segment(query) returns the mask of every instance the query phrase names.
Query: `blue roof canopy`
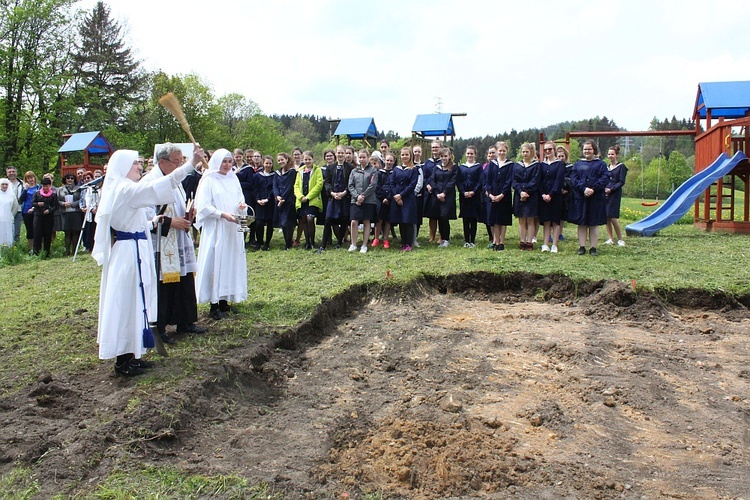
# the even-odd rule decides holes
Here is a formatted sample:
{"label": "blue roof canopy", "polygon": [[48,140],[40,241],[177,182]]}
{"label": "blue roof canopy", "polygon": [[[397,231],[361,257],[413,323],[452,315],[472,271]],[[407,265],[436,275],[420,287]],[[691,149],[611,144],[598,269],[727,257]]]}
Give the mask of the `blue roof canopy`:
{"label": "blue roof canopy", "polygon": [[82,151],[86,151],[91,155],[99,155],[108,154],[114,151],[114,149],[107,139],[102,135],[100,131],[88,132],[72,134],[64,144],[59,148],[58,153],[62,153]]}
{"label": "blue roof canopy", "polygon": [[707,118],[707,112],[710,108],[712,118],[738,118],[746,116],[750,110],[750,81],[735,81],[733,82],[707,82],[699,83],[698,93],[694,110],[694,115],[701,119]]}
{"label": "blue roof canopy", "polygon": [[340,121],[334,134],[336,136],[347,136],[351,139],[377,138],[378,132],[372,117],[367,117],[365,118],[357,118],[343,119]]}
{"label": "blue roof canopy", "polygon": [[412,132],[419,134],[425,137],[434,137],[439,136],[454,135],[455,131],[451,114],[444,113],[442,114],[429,114],[417,115],[414,124],[412,128]]}

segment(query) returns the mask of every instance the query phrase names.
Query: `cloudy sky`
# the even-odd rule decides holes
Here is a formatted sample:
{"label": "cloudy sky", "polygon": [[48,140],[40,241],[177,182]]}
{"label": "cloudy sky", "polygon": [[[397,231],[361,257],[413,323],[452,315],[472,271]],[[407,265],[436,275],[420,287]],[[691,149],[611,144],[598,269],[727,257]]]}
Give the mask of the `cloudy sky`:
{"label": "cloudy sky", "polygon": [[[629,130],[646,130],[652,118],[691,117],[699,81],[750,80],[750,54],[747,31],[750,3],[743,0],[516,1],[462,0],[356,2],[339,0],[288,1],[226,0],[106,0],[115,19],[127,26],[127,39],[146,68],[174,74],[198,73],[219,96],[236,92],[256,102],[265,114],[314,114],[337,118],[373,117],[379,130],[409,135],[416,115],[439,111],[468,114],[454,119],[457,136],[471,137],[544,126],[567,120],[606,116]],[[78,6],[90,11],[96,0],[82,0]]]}

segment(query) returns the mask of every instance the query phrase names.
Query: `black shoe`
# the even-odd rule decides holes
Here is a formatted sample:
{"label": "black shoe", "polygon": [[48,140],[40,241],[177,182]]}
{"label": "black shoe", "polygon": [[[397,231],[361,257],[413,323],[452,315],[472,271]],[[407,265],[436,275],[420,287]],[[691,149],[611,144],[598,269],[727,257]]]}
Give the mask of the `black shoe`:
{"label": "black shoe", "polygon": [[261,248],[261,251],[269,251],[270,249],[271,248],[267,245],[263,245]]}
{"label": "black shoe", "polygon": [[160,334],[160,337],[163,343],[166,344],[173,344],[177,341],[175,339],[166,334]]}
{"label": "black shoe", "polygon": [[135,359],[135,358],[130,361],[131,365],[137,368],[143,369],[143,370],[152,368],[153,367],[153,363],[142,359]]}
{"label": "black shoe", "polygon": [[257,251],[261,249],[261,245],[259,244],[254,244],[253,247],[254,250]]}
{"label": "black shoe", "polygon": [[129,360],[121,365],[115,364],[114,369],[116,376],[123,376],[130,377],[144,374],[145,370],[137,366],[132,363],[133,360]]}
{"label": "black shoe", "polygon": [[597,256],[598,254],[596,247],[591,247],[589,251],[589,254],[593,256]]}
{"label": "black shoe", "polygon": [[580,246],[577,252],[578,255],[585,255],[586,253],[586,248],[584,246]]}
{"label": "black shoe", "polygon": [[220,320],[225,318],[227,314],[217,309],[210,311],[209,315],[212,319],[216,320]]}
{"label": "black shoe", "polygon": [[496,244],[494,247],[494,251],[504,251],[505,249],[505,248],[504,244]]}
{"label": "black shoe", "polygon": [[178,326],[176,330],[176,334],[186,334],[190,333],[195,334],[201,334],[207,332],[207,328],[199,326],[192,322],[191,324],[183,326]]}

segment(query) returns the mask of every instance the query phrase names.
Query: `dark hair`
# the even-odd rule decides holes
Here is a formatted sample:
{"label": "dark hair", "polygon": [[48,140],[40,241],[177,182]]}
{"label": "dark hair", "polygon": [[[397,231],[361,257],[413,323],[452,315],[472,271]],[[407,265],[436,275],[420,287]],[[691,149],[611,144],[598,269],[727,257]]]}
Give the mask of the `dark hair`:
{"label": "dark hair", "polygon": [[616,145],[611,146],[607,149],[612,150],[613,150],[618,157],[620,154],[620,149],[619,144],[614,144]]}
{"label": "dark hair", "polygon": [[51,185],[52,183],[51,179],[47,177],[43,177],[41,183],[43,185]]}
{"label": "dark hair", "polygon": [[592,146],[595,156],[599,154],[598,148],[596,144],[593,140],[587,140],[583,143],[582,147],[588,144],[588,145]]}

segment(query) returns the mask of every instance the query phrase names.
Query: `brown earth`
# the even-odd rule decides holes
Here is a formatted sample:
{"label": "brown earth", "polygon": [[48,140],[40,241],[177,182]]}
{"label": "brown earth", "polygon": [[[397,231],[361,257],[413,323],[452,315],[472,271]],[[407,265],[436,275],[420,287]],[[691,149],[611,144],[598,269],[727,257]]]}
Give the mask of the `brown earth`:
{"label": "brown earth", "polygon": [[362,286],[323,302],[313,320],[291,331],[267,335],[235,349],[198,360],[206,369],[203,379],[189,381],[167,394],[147,394],[133,381],[112,377],[110,363],[72,378],[46,373],[28,388],[0,399],[0,475],[20,465],[30,467],[42,487],[41,496],[89,492],[114,469],[140,465],[173,466],[194,474],[237,474],[255,482],[264,481],[289,498],[334,498],[347,491],[352,499],[374,491],[386,498],[458,498],[518,496],[522,498],[747,498],[750,487],[748,447],[750,443],[750,315],[742,302],[729,295],[692,291],[635,293],[627,283],[609,282],[578,284],[560,276],[474,274],[432,278],[372,298]]}

